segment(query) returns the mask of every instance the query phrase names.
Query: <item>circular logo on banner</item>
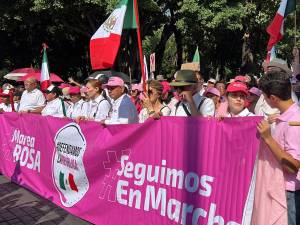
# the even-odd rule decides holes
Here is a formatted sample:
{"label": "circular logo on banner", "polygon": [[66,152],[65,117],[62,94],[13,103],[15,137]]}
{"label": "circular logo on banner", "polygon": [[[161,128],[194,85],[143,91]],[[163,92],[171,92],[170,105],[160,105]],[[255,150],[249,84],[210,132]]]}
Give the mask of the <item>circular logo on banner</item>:
{"label": "circular logo on banner", "polygon": [[70,123],[65,126],[58,131],[55,136],[55,148],[53,156],[53,162],[52,166],[53,176],[53,180],[56,188],[59,194],[62,205],[66,207],[71,207],[80,201],[85,195],[89,188],[89,182],[86,174],[84,165],[83,161],[83,157],[86,150],[86,141],[84,136],[81,131],[80,127],[75,123]]}

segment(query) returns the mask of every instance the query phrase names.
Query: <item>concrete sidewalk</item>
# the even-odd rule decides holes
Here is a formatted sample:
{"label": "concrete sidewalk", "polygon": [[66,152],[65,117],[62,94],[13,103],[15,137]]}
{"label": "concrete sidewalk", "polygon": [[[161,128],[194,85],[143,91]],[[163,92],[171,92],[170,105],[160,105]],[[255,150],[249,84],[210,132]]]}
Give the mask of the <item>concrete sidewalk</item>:
{"label": "concrete sidewalk", "polygon": [[51,202],[11,182],[7,179],[4,176],[0,175],[0,225],[89,225],[90,223],[82,220],[70,214],[64,210],[58,207]]}

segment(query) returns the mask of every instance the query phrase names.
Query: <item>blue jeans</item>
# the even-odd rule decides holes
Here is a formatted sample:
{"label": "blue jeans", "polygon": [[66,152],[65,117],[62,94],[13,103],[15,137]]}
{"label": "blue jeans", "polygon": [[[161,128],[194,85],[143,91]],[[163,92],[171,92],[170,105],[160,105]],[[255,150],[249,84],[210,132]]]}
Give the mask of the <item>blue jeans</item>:
{"label": "blue jeans", "polygon": [[294,192],[288,191],[286,191],[287,202],[288,214],[288,225],[300,225],[300,190],[298,190]]}

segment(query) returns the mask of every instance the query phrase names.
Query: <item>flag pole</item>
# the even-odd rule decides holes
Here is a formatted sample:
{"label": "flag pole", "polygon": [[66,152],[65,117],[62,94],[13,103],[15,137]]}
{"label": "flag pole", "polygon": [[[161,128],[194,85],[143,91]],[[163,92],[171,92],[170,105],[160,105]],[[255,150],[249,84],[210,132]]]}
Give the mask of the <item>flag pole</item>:
{"label": "flag pole", "polygon": [[294,45],[296,48],[297,40],[297,6],[296,9],[294,13],[294,30],[295,34],[294,41]]}
{"label": "flag pole", "polygon": [[142,78],[141,78],[143,82],[143,88],[145,91],[146,87],[146,78],[144,68],[143,53],[142,46],[142,42],[140,32],[140,27],[139,16],[138,5],[137,0],[133,0],[134,2],[134,8],[136,20],[137,26],[137,36],[138,40],[139,56],[141,70]]}

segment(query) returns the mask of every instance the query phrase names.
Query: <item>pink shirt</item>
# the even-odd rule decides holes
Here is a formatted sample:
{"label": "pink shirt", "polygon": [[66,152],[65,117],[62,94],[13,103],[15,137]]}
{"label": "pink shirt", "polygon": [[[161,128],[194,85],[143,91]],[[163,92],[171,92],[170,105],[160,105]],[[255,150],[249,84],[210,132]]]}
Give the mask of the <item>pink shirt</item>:
{"label": "pink shirt", "polygon": [[218,108],[216,110],[215,116],[217,117],[221,116],[225,117],[227,114],[228,106],[228,102],[226,98],[224,97],[223,97],[219,104]]}
{"label": "pink shirt", "polygon": [[[274,134],[274,138],[282,148],[294,158],[300,160],[300,126],[289,126],[289,121],[300,121],[300,108],[297,104],[293,104],[288,110],[279,116],[275,129]],[[291,191],[300,190],[300,174],[299,170],[297,174],[293,174],[284,172],[285,181],[286,185],[286,190]]]}

